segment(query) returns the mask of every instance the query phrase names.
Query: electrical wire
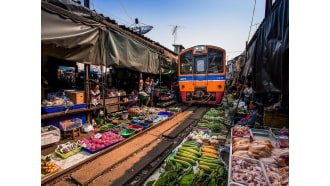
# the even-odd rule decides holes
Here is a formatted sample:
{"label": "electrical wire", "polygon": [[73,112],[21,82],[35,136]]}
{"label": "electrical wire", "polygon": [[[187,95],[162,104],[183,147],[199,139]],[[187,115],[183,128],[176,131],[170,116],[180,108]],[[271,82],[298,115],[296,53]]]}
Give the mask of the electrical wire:
{"label": "electrical wire", "polygon": [[116,18],[121,20],[121,21],[126,23],[127,24],[132,24],[130,22],[126,20],[111,13],[99,7],[95,6],[95,8],[100,10],[113,16],[113,17],[117,17]]}
{"label": "electrical wire", "polygon": [[249,41],[251,30],[252,25],[255,11],[256,1],[256,0],[255,1],[253,11],[252,19],[251,22],[250,26],[249,33],[247,41]]}
{"label": "electrical wire", "polygon": [[133,22],[135,21],[129,16],[125,7],[121,2],[122,1],[118,0],[126,14],[131,20]]}

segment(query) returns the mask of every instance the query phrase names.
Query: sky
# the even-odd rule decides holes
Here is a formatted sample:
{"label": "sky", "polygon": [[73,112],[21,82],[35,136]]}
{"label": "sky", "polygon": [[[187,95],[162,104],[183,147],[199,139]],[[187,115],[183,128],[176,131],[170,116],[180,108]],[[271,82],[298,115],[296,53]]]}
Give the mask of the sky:
{"label": "sky", "polygon": [[[227,60],[232,59],[244,51],[246,42],[248,38],[255,0],[90,0],[90,8],[96,10],[97,12],[116,20],[118,24],[128,26],[134,23],[135,18],[138,18],[140,22],[155,27],[148,33],[145,36],[172,50],[173,50],[174,36],[172,35],[173,25],[178,25],[176,44],[180,44],[187,48],[202,44],[218,46],[225,49],[227,53]],[[258,25],[264,19],[265,0],[256,0],[256,4],[250,36],[250,40],[256,30]]]}

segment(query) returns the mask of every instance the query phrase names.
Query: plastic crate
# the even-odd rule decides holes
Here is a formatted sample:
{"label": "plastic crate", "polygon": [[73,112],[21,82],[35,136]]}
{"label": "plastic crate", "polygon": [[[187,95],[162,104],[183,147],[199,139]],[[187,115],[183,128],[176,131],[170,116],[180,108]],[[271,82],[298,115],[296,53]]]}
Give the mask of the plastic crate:
{"label": "plastic crate", "polygon": [[84,104],[76,104],[73,106],[68,109],[71,110],[86,108],[87,107],[87,103],[82,103]]}
{"label": "plastic crate", "polygon": [[138,125],[143,127],[143,130],[149,127],[150,127],[150,125],[145,123],[135,123],[135,125]]}
{"label": "plastic crate", "polygon": [[93,151],[85,147],[83,147],[81,148],[92,154],[99,152],[112,146],[124,140],[120,140],[120,141],[113,143],[100,149],[96,150]]}
{"label": "plastic crate", "polygon": [[42,113],[49,114],[49,113],[53,113],[65,111],[66,108],[63,106],[53,106],[51,107],[42,107]]}
{"label": "plastic crate", "polygon": [[[61,130],[66,131],[71,130],[76,128],[80,128],[82,125],[82,120],[78,118],[74,118],[70,120],[73,122],[74,122],[74,124],[67,127],[65,124],[66,123],[60,122],[60,126]],[[74,126],[74,127],[71,126],[75,125]]]}
{"label": "plastic crate", "polygon": [[55,149],[55,153],[59,155],[61,158],[65,159],[81,151],[82,147],[83,146],[77,143],[78,147],[78,148],[69,152],[65,154],[63,154],[57,151],[57,149]]}

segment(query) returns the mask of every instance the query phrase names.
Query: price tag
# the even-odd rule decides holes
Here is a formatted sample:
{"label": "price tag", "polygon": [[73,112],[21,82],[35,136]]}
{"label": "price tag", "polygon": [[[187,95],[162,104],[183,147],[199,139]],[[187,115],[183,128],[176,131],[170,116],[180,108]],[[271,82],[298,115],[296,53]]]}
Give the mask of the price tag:
{"label": "price tag", "polygon": [[100,133],[96,133],[98,134],[94,135],[95,138],[100,138],[102,135]]}

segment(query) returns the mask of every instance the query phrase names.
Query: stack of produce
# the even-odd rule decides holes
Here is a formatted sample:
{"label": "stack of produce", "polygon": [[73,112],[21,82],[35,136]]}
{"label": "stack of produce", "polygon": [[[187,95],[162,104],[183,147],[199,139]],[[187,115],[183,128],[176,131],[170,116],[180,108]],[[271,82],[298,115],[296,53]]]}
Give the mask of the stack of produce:
{"label": "stack of produce", "polygon": [[225,117],[215,116],[217,117],[206,115],[204,115],[202,119],[203,120],[209,121],[210,122],[214,121],[215,122],[221,123],[227,119]]}
{"label": "stack of produce", "polygon": [[187,140],[190,140],[198,142],[199,144],[203,144],[203,140],[205,140],[209,138],[209,135],[201,131],[199,132],[193,131],[193,132],[189,134],[187,138],[189,139]]}
{"label": "stack of produce", "polygon": [[[227,185],[227,172],[223,166],[223,163],[217,160],[217,158],[206,156],[203,157],[199,152],[200,144],[193,141],[187,141],[182,144],[182,146],[178,151],[173,158],[173,155],[166,159],[166,164],[161,166],[166,172],[162,173],[158,179],[147,183],[147,186],[158,185],[180,185],[187,186],[194,185],[192,186],[207,185],[213,186],[218,185]],[[197,160],[199,163],[199,167],[195,175],[192,167],[197,164]],[[212,148],[202,147],[207,151]]]}
{"label": "stack of produce", "polygon": [[257,164],[258,163],[251,162],[241,158],[233,156],[232,159],[231,166],[232,164],[231,171],[231,180],[237,183],[239,183],[245,185],[254,185],[267,186],[268,184],[262,170],[262,167]]}
{"label": "stack of produce", "polygon": [[210,122],[209,127],[212,132],[217,133],[224,131],[227,131],[226,127],[224,126],[225,125],[219,122]]}
{"label": "stack of produce", "polygon": [[48,173],[50,173],[54,172],[58,169],[56,165],[54,163],[50,163],[50,157],[46,157],[45,159],[41,159],[41,174],[42,176]]}
{"label": "stack of produce", "polygon": [[67,142],[63,144],[57,146],[56,151],[62,153],[62,154],[66,154],[80,147],[77,145],[79,144],[75,143]]}
{"label": "stack of produce", "polygon": [[99,138],[94,137],[96,136],[91,136],[91,137],[87,139],[85,138],[82,139],[79,143],[88,149],[94,151],[94,150],[98,150],[111,145],[120,141],[124,140],[124,138],[122,136],[115,134],[111,132],[107,132],[103,133],[98,133]]}
{"label": "stack of produce", "polygon": [[225,115],[224,114],[224,110],[218,110],[214,108],[212,108],[204,115],[207,116],[211,116],[216,117]]}

